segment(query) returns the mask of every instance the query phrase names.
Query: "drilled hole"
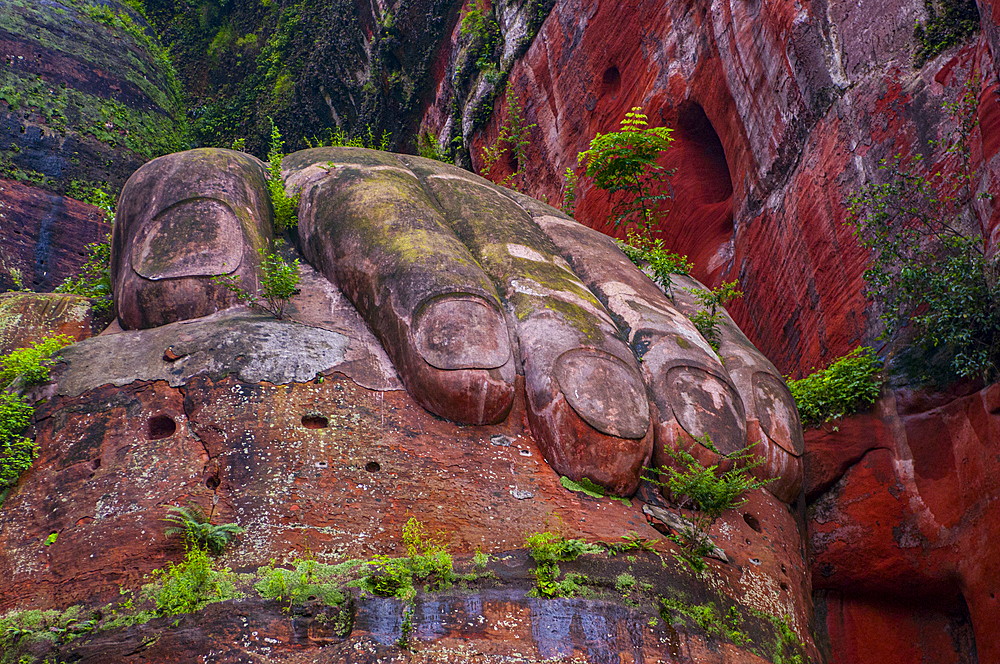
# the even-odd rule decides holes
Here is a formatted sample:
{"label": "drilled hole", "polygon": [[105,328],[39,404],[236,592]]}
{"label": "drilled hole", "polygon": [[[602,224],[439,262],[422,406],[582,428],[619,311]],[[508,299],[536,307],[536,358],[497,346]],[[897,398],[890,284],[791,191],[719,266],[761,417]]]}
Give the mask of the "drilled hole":
{"label": "drilled hole", "polygon": [[753,515],[749,513],[745,513],[743,516],[744,521],[746,522],[748,526],[758,533],[762,532],[759,520]]}
{"label": "drilled hole", "polygon": [[150,419],[148,425],[149,440],[160,440],[172,436],[176,430],[176,424],[171,416],[164,415],[157,415]]}
{"label": "drilled hole", "polygon": [[303,427],[310,429],[319,429],[328,428],[329,424],[328,418],[320,415],[304,415],[301,420]]}
{"label": "drilled hole", "polygon": [[381,470],[380,464],[375,461],[369,461],[365,467],[366,471],[371,472],[377,472]]}

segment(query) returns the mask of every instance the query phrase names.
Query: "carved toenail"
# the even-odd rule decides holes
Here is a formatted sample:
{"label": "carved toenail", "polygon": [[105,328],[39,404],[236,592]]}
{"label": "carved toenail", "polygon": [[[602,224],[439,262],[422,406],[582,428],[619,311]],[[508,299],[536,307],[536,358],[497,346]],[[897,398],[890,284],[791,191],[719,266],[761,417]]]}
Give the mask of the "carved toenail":
{"label": "carved toenail", "polygon": [[705,370],[693,367],[677,366],[668,370],[666,384],[667,400],[677,421],[688,435],[698,440],[708,434],[713,444],[724,454],[738,450],[745,445],[745,413],[742,401],[732,386]]}
{"label": "carved toenail", "polygon": [[592,427],[605,434],[630,439],[640,439],[647,434],[649,423],[649,405],[641,379],[635,371],[620,359],[608,353],[589,349],[575,349],[563,353],[555,362],[554,375],[566,400],[577,414]]}
{"label": "carved toenail", "polygon": [[503,366],[510,357],[510,343],[506,325],[502,316],[496,309],[478,297],[448,295],[435,298],[424,305],[415,317],[414,336],[414,345],[424,360],[433,367],[446,370],[469,369],[491,369]]}
{"label": "carved toenail", "polygon": [[794,401],[786,385],[770,373],[758,372],[752,376],[753,395],[761,428],[768,437],[787,452],[795,456],[801,456],[804,451],[804,441],[802,431]]}
{"label": "carved toenail", "polygon": [[212,276],[231,273],[238,269],[242,261],[243,241],[242,230],[238,219],[229,205],[216,199],[198,197],[181,201],[160,212],[148,225],[141,228],[136,237],[131,260],[133,269],[141,276],[153,280],[200,276]]}

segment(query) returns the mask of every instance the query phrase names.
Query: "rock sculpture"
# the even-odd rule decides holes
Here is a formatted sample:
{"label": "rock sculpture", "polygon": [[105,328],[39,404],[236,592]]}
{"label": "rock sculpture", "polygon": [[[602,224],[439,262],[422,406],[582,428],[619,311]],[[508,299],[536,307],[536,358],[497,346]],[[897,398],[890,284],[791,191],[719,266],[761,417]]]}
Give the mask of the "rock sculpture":
{"label": "rock sculpture", "polygon": [[[352,148],[317,148],[290,154],[283,162],[287,186],[301,195],[298,232],[303,255],[351,301],[387,351],[409,393],[428,411],[463,425],[494,424],[506,419],[522,380],[530,425],[547,461],[559,473],[577,481],[587,478],[619,496],[633,494],[656,449],[697,441],[697,454],[706,464],[754,442],[765,463],[758,471],[781,500],[793,502],[801,489],[802,436],[795,405],[779,373],[726,317],[718,356],[684,314],[695,306],[684,294],[673,303],[620,252],[611,239],[526,196],[500,188],[462,169],[423,158]],[[225,273],[258,278],[258,249],[271,241],[271,222],[263,164],[246,154],[227,150],[199,149],[158,158],[139,169],[123,188],[113,243],[112,269],[117,317],[124,329],[143,329],[207,314],[232,305],[231,297],[211,279]],[[682,286],[701,287],[696,281],[684,278]]]}

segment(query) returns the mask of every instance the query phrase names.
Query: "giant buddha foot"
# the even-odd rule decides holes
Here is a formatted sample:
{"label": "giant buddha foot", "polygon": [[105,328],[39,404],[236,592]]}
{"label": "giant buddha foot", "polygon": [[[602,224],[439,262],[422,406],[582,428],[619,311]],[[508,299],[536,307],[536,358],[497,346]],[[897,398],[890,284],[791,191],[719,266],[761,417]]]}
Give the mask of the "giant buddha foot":
{"label": "giant buddha foot", "polygon": [[[794,404],[778,372],[724,315],[717,354],[686,316],[697,309],[689,277],[676,276],[670,299],[607,238],[541,203],[452,166],[416,157],[349,148],[319,148],[291,154],[284,162],[287,190],[300,192],[299,221],[282,253],[299,254],[301,283],[282,320],[242,307],[214,277],[232,275],[252,289],[262,278],[260,251],[275,248],[265,166],[249,154],[205,148],[161,157],[138,169],[122,191],[113,238],[112,269],[117,325],[63,350],[50,384],[35,389],[38,460],[5,499],[0,515],[0,610],[47,609],[66,639],[17,642],[16,653],[80,662],[543,662],[708,662],[818,661],[802,516],[802,434]],[[714,557],[685,558],[676,539],[678,506],[643,478],[682,446],[706,465],[733,463],[724,456],[749,446],[762,460],[752,471],[769,483],[710,527]],[[169,616],[140,590],[186,556],[182,543],[164,533],[169,508],[197,503],[215,524],[236,523],[246,532],[215,564],[231,568],[232,598]],[[426,536],[451,553],[458,578],[420,577],[407,598],[358,586],[392,556],[414,555],[412,518],[423,524]],[[288,568],[313,590],[296,595],[263,592],[261,583]],[[100,630],[78,633],[65,621],[90,617]]]}
{"label": "giant buddha foot", "polygon": [[[794,404],[781,375],[726,316],[718,355],[686,316],[698,308],[687,288],[702,287],[691,278],[677,277],[673,301],[623,255],[613,240],[524,195],[497,186],[462,169],[423,158],[352,148],[320,148],[296,152],[283,160],[287,189],[300,194],[298,237],[304,257],[349,299],[385,348],[408,392],[429,412],[462,425],[496,424],[508,417],[522,378],[528,419],[546,460],[557,472],[576,481],[586,478],[621,496],[635,492],[643,469],[666,448],[686,443],[706,465],[726,461],[718,457],[751,445],[766,463],[757,471],[777,497],[791,503],[802,488],[802,433]],[[124,188],[114,235],[113,272],[118,319],[124,329],[143,329],[207,314],[232,304],[232,296],[211,278],[232,273],[250,281],[259,279],[259,249],[271,242],[272,224],[263,164],[244,153],[203,148],[162,157],[140,167]]]}

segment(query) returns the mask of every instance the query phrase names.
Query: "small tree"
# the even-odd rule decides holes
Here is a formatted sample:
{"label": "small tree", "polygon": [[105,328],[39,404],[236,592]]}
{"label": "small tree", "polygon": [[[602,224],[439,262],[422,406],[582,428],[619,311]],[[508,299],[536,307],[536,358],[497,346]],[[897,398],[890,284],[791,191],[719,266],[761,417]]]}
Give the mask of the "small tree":
{"label": "small tree", "polygon": [[284,310],[291,298],[298,292],[297,287],[300,281],[300,276],[298,272],[299,260],[295,259],[290,263],[285,261],[278,253],[262,248],[259,251],[262,271],[261,288],[254,293],[243,287],[242,279],[235,275],[216,276],[213,280],[235,294],[239,301],[250,306],[262,309],[281,321]]}
{"label": "small tree", "polygon": [[648,127],[647,118],[640,107],[633,107],[623,120],[619,131],[596,135],[587,150],[579,154],[579,161],[586,166],[586,176],[594,178],[595,186],[608,192],[613,196],[620,194],[613,210],[612,220],[616,227],[622,224],[634,224],[641,235],[651,238],[654,224],[663,203],[671,198],[668,179],[674,172],[658,164],[657,160],[672,142],[671,129],[666,127]]}
{"label": "small tree", "polygon": [[743,296],[742,292],[737,289],[737,282],[723,282],[719,287],[709,290],[694,288],[687,289],[698,301],[703,308],[696,313],[690,316],[691,321],[716,352],[718,352],[720,341],[719,325],[723,319],[722,309],[732,300]]}
{"label": "small tree", "polygon": [[[731,453],[719,456],[732,462],[732,469],[719,474],[717,465],[705,467],[684,447],[678,449],[664,448],[675,464],[659,470],[666,475],[665,481],[654,475],[644,478],[652,483],[666,488],[683,512],[687,512],[686,519],[690,526],[673,535],[669,538],[681,547],[680,558],[699,573],[705,568],[702,558],[714,551],[714,545],[708,535],[710,529],[724,512],[742,506],[746,501],[745,492],[764,487],[773,480],[758,480],[751,475],[751,470],[762,464],[764,459],[755,455],[752,450],[756,443]],[[699,442],[713,451],[718,451],[707,434]]]}
{"label": "small tree", "polygon": [[[981,377],[987,380],[997,378],[1000,359],[1000,290],[997,261],[985,255],[981,234],[967,230],[962,218],[972,198],[969,140],[978,123],[978,82],[973,80],[958,101],[944,106],[957,125],[938,146],[945,145],[944,156],[958,158],[959,169],[928,176],[919,156],[905,161],[900,155],[881,162],[882,183],[869,183],[850,202],[849,219],[861,244],[872,251],[871,262],[864,274],[867,298],[881,302],[882,339],[896,339],[906,327],[912,331],[913,343],[927,354],[947,356],[947,372],[953,377]],[[930,378],[924,366],[918,378]]]}
{"label": "small tree", "polygon": [[286,194],[284,181],[281,171],[281,166],[284,155],[283,150],[284,142],[281,134],[272,119],[271,124],[271,139],[268,157],[268,165],[269,175],[268,186],[273,209],[275,226],[279,230],[284,230],[296,226],[298,221],[297,213],[299,201],[299,196],[296,192],[292,197]]}

